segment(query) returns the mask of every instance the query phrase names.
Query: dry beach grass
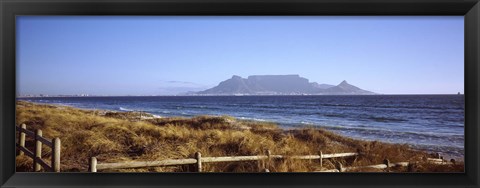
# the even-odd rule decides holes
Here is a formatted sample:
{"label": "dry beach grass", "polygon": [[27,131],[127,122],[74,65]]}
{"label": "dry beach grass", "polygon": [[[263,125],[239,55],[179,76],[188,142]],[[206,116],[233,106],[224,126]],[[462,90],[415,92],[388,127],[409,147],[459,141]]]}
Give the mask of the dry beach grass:
{"label": "dry beach grass", "polygon": [[[238,156],[263,154],[268,148],[272,154],[281,155],[305,155],[322,153],[356,152],[362,153],[359,157],[341,158],[324,160],[323,169],[333,169],[335,161],[339,160],[346,166],[362,166],[382,163],[386,157],[393,162],[407,162],[420,161],[429,154],[411,149],[406,145],[390,144],[374,141],[365,141],[348,138],[323,129],[308,128],[287,130],[280,129],[275,123],[238,120],[232,117],[225,116],[221,117],[201,116],[190,118],[177,117],[173,118],[155,118],[147,114],[143,114],[144,119],[139,119],[139,114],[131,112],[112,112],[85,110],[63,106],[49,105],[18,101],[16,124],[27,124],[27,129],[42,129],[44,137],[50,138],[59,137],[62,141],[61,167],[63,171],[87,171],[89,157],[97,157],[99,163],[114,162],[123,162],[135,160],[149,161],[154,160],[192,158],[195,152],[201,152],[203,156]],[[320,170],[318,160],[303,160],[285,159],[274,161],[269,170],[273,172],[308,172]],[[262,168],[258,162],[229,162],[227,163],[210,163],[204,166],[204,172],[259,172]],[[443,166],[433,165],[420,162],[416,170],[423,172],[463,172],[463,164]],[[114,170],[122,172],[184,172],[189,170],[187,166],[175,166],[171,167],[163,167],[128,169]],[[32,161],[27,156],[17,156],[17,171],[32,171]],[[27,139],[26,147],[33,147],[33,140]],[[390,171],[405,172],[405,168],[394,168]],[[380,170],[368,169],[359,169],[358,171],[375,172]],[[45,146],[44,157],[49,158],[49,151]]]}

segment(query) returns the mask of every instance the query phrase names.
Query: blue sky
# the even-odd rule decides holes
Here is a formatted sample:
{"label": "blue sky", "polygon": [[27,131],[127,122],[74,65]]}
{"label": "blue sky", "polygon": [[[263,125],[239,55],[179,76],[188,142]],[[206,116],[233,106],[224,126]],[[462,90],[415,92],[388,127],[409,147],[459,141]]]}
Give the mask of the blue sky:
{"label": "blue sky", "polygon": [[363,89],[385,94],[450,94],[464,91],[464,27],[463,16],[381,16],[361,16],[261,17],[252,17],[138,16],[18,16],[17,21],[17,94],[79,94],[83,93],[97,95],[169,95],[183,92],[207,89],[235,75],[246,77],[250,75],[266,75],[297,74],[314,82],[337,85],[344,80]]}

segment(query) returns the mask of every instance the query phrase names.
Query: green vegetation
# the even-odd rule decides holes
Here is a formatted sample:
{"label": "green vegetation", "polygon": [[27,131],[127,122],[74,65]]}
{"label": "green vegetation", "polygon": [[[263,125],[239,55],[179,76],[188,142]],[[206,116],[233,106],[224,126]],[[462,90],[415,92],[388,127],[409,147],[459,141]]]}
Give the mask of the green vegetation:
{"label": "green vegetation", "polygon": [[[320,150],[324,153],[359,152],[361,156],[354,158],[341,158],[329,160],[324,160],[324,169],[333,169],[335,161],[339,160],[346,166],[360,166],[376,164],[381,164],[386,157],[392,162],[422,161],[422,157],[429,156],[425,152],[412,150],[406,145],[390,144],[357,140],[341,136],[323,129],[307,128],[303,129],[285,130],[279,128],[274,123],[238,120],[232,117],[225,116],[221,117],[202,116],[191,118],[154,118],[148,115],[142,114],[146,118],[140,119],[138,113],[130,112],[113,112],[84,110],[63,106],[47,105],[18,101],[16,123],[20,124],[25,123],[28,129],[42,129],[44,137],[50,138],[59,137],[62,142],[61,167],[63,171],[87,171],[89,157],[97,157],[99,163],[114,162],[123,162],[135,160],[148,160],[179,159],[193,157],[195,152],[201,152],[203,156],[227,156],[256,155],[263,154],[266,149],[270,150],[272,154],[289,155],[318,154]],[[320,170],[318,160],[300,160],[287,159],[273,161],[270,172],[307,172]],[[230,162],[226,163],[209,163],[204,165],[204,172],[259,172],[261,168],[259,162]],[[188,170],[189,166],[162,167],[115,170],[123,172],[183,172]],[[421,171],[451,171],[463,172],[463,164],[436,167],[425,163],[419,163],[417,168]],[[32,161],[27,156],[17,156],[17,171],[32,171]],[[44,146],[45,159],[49,157],[50,151]],[[27,147],[33,147],[33,140],[27,139]],[[400,168],[394,170],[402,172],[407,170]],[[362,171],[376,171],[369,169],[363,169]]]}

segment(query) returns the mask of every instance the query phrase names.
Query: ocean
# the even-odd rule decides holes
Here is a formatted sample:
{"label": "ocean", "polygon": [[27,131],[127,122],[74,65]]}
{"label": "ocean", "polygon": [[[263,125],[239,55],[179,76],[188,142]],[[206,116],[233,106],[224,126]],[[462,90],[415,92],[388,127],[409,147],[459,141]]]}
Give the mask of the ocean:
{"label": "ocean", "polygon": [[242,119],[273,122],[278,123],[282,128],[287,129],[306,127],[321,127],[349,137],[367,140],[375,140],[393,143],[404,143],[416,148],[440,153],[457,158],[464,158],[464,114],[465,104],[463,95],[379,95],[357,96],[351,95],[349,96],[159,96],[137,97],[55,97],[33,98],[18,98],[21,100],[42,103],[58,104],[87,109],[96,109],[120,111],[142,111],[163,117],[179,116],[190,117],[201,115],[227,115]]}

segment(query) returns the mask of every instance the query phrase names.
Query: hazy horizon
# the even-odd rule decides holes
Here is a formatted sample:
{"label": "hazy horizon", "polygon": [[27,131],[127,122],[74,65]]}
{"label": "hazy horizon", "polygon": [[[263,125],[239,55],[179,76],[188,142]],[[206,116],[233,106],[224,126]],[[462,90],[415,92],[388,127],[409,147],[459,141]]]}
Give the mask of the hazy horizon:
{"label": "hazy horizon", "polygon": [[304,16],[300,17],[242,16],[39,16],[17,16],[17,95],[71,95],[82,94],[116,96],[174,95],[190,91],[200,91],[213,87],[235,75],[245,78],[252,75],[278,75],[297,74],[319,84],[337,85],[344,80],[360,88],[382,94],[449,94],[464,93],[464,16]]}

